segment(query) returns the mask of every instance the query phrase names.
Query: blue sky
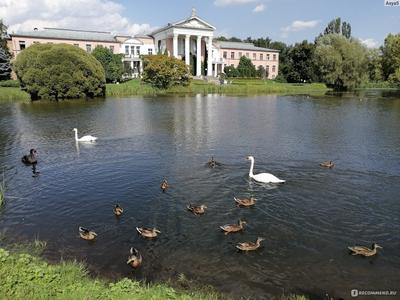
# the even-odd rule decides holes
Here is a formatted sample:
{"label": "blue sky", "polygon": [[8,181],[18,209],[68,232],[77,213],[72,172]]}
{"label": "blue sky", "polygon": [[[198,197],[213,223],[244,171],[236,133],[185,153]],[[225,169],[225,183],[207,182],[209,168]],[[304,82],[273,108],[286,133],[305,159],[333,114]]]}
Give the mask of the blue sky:
{"label": "blue sky", "polygon": [[249,36],[256,37],[264,37],[268,36],[274,40],[279,40],[289,43],[299,42],[305,39],[313,41],[315,36],[319,34],[330,20],[336,17],[340,17],[351,24],[353,36],[361,39],[368,46],[380,46],[388,33],[398,33],[400,29],[400,6],[394,7],[384,6],[384,0],[234,0],[172,0],[168,1],[162,0],[145,1],[141,0],[24,0],[0,0],[0,16],[9,26],[9,32],[32,30],[35,27],[55,27],[103,30],[121,33],[145,33],[171,22],[180,20],[190,15],[192,7],[196,8],[198,15],[216,27],[218,35],[233,36],[244,38]]}

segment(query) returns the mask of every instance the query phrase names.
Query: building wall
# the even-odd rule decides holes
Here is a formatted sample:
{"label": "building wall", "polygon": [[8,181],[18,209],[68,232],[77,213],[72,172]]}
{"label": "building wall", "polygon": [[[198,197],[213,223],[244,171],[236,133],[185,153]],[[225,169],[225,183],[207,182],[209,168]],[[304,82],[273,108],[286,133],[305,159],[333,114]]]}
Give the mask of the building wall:
{"label": "building wall", "polygon": [[96,46],[101,46],[109,48],[114,46],[114,53],[120,53],[120,44],[116,42],[88,41],[81,41],[75,40],[43,38],[16,36],[11,36],[11,46],[10,51],[11,49],[14,57],[21,51],[20,42],[25,42],[25,46],[26,48],[36,43],[52,43],[56,44],[63,43],[77,46],[81,48],[86,51],[87,49],[87,45],[91,45],[91,50],[94,50]]}
{"label": "building wall", "polygon": [[[232,66],[237,67],[239,63],[241,56],[245,56],[249,58],[255,66],[256,70],[260,65],[261,66],[268,70],[268,78],[271,79],[275,78],[278,74],[279,62],[279,52],[259,51],[238,49],[220,48],[219,51],[219,56],[224,60],[225,66]],[[224,56],[226,51],[226,57]],[[233,59],[232,56],[232,52],[233,54]]]}

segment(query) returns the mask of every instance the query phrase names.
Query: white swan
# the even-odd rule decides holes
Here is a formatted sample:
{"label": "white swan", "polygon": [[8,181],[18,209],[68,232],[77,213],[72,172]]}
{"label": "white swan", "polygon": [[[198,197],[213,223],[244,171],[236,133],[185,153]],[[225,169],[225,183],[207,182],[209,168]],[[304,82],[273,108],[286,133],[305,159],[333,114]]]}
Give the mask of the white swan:
{"label": "white swan", "polygon": [[77,128],[74,128],[73,131],[75,131],[75,140],[78,142],[93,142],[97,140],[97,137],[96,137],[89,135],[84,136],[80,138],[78,138],[78,132]]}
{"label": "white swan", "polygon": [[251,161],[251,164],[249,172],[249,177],[259,182],[266,183],[284,183],[285,181],[278,178],[272,174],[268,173],[262,173],[254,175],[253,173],[254,163],[254,157],[252,156],[248,156],[247,159]]}

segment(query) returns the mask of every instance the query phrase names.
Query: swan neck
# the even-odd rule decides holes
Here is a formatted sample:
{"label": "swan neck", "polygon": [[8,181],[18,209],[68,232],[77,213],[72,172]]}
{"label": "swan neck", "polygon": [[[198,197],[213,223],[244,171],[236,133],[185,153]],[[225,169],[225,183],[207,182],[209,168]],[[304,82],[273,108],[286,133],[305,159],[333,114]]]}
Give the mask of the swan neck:
{"label": "swan neck", "polygon": [[78,135],[77,130],[73,131],[75,132],[75,140],[78,141]]}
{"label": "swan neck", "polygon": [[254,159],[251,159],[251,164],[249,172],[249,177],[253,177],[253,173],[254,163]]}

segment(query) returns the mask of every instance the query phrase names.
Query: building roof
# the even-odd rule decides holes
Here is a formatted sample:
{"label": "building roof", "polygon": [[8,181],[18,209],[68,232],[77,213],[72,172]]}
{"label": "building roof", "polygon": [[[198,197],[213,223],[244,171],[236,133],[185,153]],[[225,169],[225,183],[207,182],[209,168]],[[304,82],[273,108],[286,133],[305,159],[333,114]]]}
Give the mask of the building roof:
{"label": "building roof", "polygon": [[62,39],[74,40],[93,41],[112,42],[116,42],[115,36],[109,32],[99,31],[77,30],[73,29],[53,28],[45,28],[42,30],[36,30],[25,32],[12,33],[11,36],[21,36],[28,37]]}
{"label": "building roof", "polygon": [[231,49],[246,50],[255,51],[274,52],[280,52],[279,50],[260,47],[253,46],[255,45],[251,43],[239,42],[219,41],[215,41],[215,45],[216,43],[220,48],[227,49]]}

